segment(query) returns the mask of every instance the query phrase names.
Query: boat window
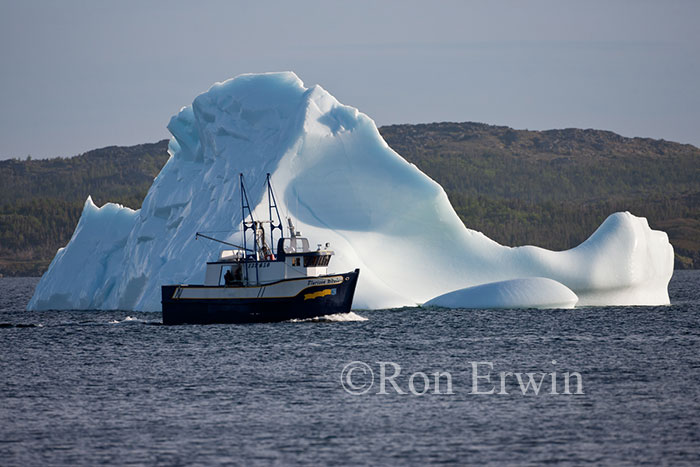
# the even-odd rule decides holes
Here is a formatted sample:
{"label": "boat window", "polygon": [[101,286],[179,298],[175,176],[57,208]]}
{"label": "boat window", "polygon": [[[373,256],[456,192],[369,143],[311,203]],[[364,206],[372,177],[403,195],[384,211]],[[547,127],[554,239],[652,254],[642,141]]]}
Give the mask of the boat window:
{"label": "boat window", "polygon": [[284,238],[283,245],[284,252],[288,254],[294,253],[298,253],[309,252],[309,244],[308,239],[304,238],[296,237],[294,238]]}
{"label": "boat window", "polygon": [[304,256],[304,267],[323,267],[328,266],[330,259],[330,255],[316,255],[312,256]]}
{"label": "boat window", "polygon": [[238,285],[242,285],[242,267],[239,263],[238,265],[226,265],[221,268],[219,283],[219,285],[234,286]]}

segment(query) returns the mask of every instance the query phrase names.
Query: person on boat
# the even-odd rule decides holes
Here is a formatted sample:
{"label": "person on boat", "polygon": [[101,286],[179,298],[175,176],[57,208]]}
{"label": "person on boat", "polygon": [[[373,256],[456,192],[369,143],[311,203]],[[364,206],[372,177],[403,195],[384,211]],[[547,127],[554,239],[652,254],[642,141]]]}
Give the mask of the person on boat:
{"label": "person on boat", "polygon": [[225,284],[228,286],[233,285],[234,281],[234,276],[231,270],[232,269],[228,269],[224,275]]}
{"label": "person on boat", "polygon": [[242,274],[242,268],[239,264],[234,270],[228,269],[224,275],[225,286],[238,286],[242,285],[243,281]]}
{"label": "person on boat", "polygon": [[271,249],[266,245],[268,244],[263,244],[262,250],[263,254],[265,260],[270,261],[275,261],[275,256]]}

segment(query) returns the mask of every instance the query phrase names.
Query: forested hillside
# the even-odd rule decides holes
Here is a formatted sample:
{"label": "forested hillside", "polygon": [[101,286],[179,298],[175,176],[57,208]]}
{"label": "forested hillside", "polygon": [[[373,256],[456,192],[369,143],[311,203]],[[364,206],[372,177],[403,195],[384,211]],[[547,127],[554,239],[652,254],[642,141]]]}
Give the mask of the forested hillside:
{"label": "forested hillside", "polygon": [[458,214],[468,227],[479,230],[500,243],[510,245],[532,244],[556,250],[568,249],[584,241],[613,212],[626,210],[647,218],[652,228],[666,230],[676,251],[676,268],[700,268],[700,150],[694,146],[644,138],[626,138],[608,131],[571,129],[542,131],[528,131],[475,123],[437,123],[418,125],[398,125],[383,127],[379,130],[389,145],[443,186]]}
{"label": "forested hillside", "polygon": [[58,249],[66,244],[73,233],[87,196],[91,195],[98,206],[110,201],[138,209],[153,180],[167,160],[167,140],[152,144],[145,144],[129,147],[109,147],[91,151],[77,157],[42,160],[12,160],[0,161],[0,275],[40,275],[45,270]]}
{"label": "forested hillside", "polygon": [[[506,245],[534,244],[552,249],[568,249],[586,239],[610,213],[624,209],[648,218],[651,227],[667,231],[676,252],[676,267],[700,267],[700,150],[694,146],[641,138],[624,138],[611,132],[573,129],[537,132],[473,123],[438,123],[434,124],[386,126],[379,129],[389,145],[443,186],[458,214],[467,225]],[[167,159],[167,141],[128,147],[108,147],[65,159],[0,161],[0,275],[38,275],[44,271],[58,248],[67,244],[89,194],[98,206],[110,201],[138,209],[153,179]]]}

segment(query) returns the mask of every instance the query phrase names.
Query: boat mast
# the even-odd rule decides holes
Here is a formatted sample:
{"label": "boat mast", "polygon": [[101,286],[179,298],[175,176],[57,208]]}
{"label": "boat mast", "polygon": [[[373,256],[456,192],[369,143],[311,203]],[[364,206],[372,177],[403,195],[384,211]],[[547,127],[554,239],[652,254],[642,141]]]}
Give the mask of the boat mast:
{"label": "boat mast", "polygon": [[[270,173],[267,173],[268,207],[269,205],[270,233],[270,247],[274,249],[275,245],[273,236],[275,228],[280,230],[280,236],[283,237],[284,236],[281,218],[277,205],[270,179]],[[278,219],[277,224],[274,223],[273,216],[273,208]]]}
{"label": "boat mast", "polygon": [[[259,274],[258,270],[259,252],[263,252],[263,255],[274,254],[274,233],[275,229],[280,229],[280,237],[284,236],[283,227],[276,200],[272,187],[269,172],[266,176],[270,230],[270,246],[268,247],[266,243],[263,224],[265,221],[260,222],[255,221],[244,184],[244,175],[240,173],[241,196],[243,235],[243,247],[245,251],[252,251],[247,248],[247,241],[246,236],[247,230],[253,230],[253,251],[256,274],[256,283],[259,283]],[[245,271],[246,281],[248,281],[248,269],[246,266]],[[278,222],[276,224],[273,218],[273,208]],[[251,221],[245,221],[249,215]],[[262,237],[259,239],[259,233]]]}
{"label": "boat mast", "polygon": [[[253,250],[256,273],[256,283],[259,283],[258,264],[258,253],[257,230],[257,225],[252,212],[244,184],[244,177],[242,173],[240,173],[241,197],[242,214],[243,234],[243,245],[245,250],[248,251],[247,246],[246,233],[249,229],[253,230],[254,235],[253,236],[254,246]],[[246,282],[249,282],[247,261],[243,262],[246,266],[244,269],[245,278]],[[246,222],[246,210],[251,219],[251,222]]]}

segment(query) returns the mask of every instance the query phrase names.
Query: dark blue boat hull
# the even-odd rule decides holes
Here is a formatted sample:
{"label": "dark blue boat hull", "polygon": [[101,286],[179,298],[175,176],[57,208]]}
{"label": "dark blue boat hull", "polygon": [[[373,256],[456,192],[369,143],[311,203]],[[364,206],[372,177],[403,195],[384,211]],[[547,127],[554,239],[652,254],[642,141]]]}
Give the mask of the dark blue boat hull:
{"label": "dark blue boat hull", "polygon": [[168,285],[162,286],[162,310],[163,324],[221,324],[234,323],[277,322],[295,319],[305,319],[340,313],[346,313],[350,311],[359,274],[359,270],[334,276],[343,276],[342,283],[330,285],[325,284],[306,287],[293,297],[218,299],[187,299],[177,298],[179,288],[188,286]]}

